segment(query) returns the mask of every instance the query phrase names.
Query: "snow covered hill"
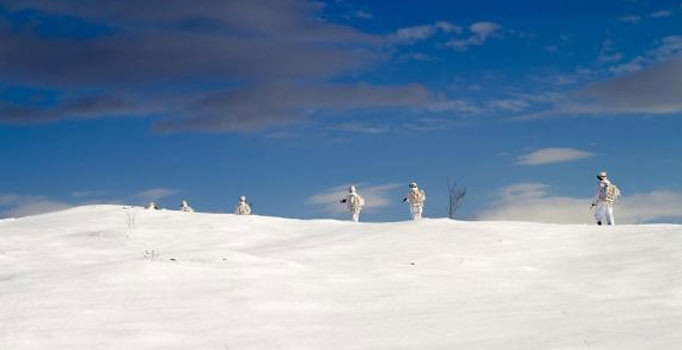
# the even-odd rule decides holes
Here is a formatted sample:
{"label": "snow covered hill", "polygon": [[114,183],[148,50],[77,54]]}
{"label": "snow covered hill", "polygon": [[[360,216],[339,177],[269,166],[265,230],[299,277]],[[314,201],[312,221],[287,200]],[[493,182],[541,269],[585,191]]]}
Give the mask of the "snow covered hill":
{"label": "snow covered hill", "polygon": [[330,220],[297,220],[267,217],[152,211],[118,206],[89,206],[38,216],[0,221],[0,349],[217,349],[394,349],[553,349],[682,349],[682,226],[660,225],[606,227],[498,222],[462,222],[443,219],[393,223],[359,224]]}

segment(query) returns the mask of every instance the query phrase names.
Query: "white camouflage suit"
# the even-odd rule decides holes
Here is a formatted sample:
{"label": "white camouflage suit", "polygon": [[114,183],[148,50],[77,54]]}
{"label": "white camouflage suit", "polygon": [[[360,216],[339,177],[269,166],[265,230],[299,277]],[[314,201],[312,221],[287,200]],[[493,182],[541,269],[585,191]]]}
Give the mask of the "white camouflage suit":
{"label": "white camouflage suit", "polygon": [[424,202],[426,199],[425,192],[417,187],[416,186],[409,189],[406,199],[408,203],[413,220],[420,220],[422,217]]}
{"label": "white camouflage suit", "polygon": [[598,224],[602,224],[615,225],[614,210],[613,206],[615,202],[606,200],[606,187],[612,183],[606,178],[602,178],[604,179],[600,179],[596,187],[594,196],[592,202],[592,206],[595,206],[594,218]]}
{"label": "white camouflage suit", "polygon": [[351,186],[349,189],[349,193],[347,197],[340,201],[346,204],[351,215],[352,221],[357,222],[359,221],[359,216],[363,206],[365,205],[365,201],[356,191],[355,187]]}
{"label": "white camouflage suit", "polygon": [[240,198],[235,210],[235,214],[238,215],[250,215],[251,211],[250,205],[246,202],[246,198],[243,196]]}
{"label": "white camouflage suit", "polygon": [[183,200],[181,203],[181,211],[189,213],[193,213],[194,212],[193,208],[188,205],[187,201]]}

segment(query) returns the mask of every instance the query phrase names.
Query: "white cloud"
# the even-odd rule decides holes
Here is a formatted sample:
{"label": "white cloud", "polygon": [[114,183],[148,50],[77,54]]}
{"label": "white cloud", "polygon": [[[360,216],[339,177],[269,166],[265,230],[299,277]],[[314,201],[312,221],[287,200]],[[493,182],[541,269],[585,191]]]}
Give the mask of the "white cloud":
{"label": "white cloud", "polygon": [[470,35],[469,38],[463,39],[453,39],[446,43],[447,46],[459,51],[465,51],[471,46],[481,46],[489,38],[496,35],[501,28],[499,24],[493,22],[481,21],[482,22],[477,22],[469,26]]}
{"label": "white cloud", "polygon": [[153,188],[141,192],[135,195],[138,198],[147,201],[158,200],[172,195],[178,192],[175,190],[163,188]]}
{"label": "white cloud", "polygon": [[385,125],[380,125],[364,123],[355,121],[353,122],[342,123],[330,126],[326,129],[338,131],[351,132],[371,134],[379,134],[388,132],[391,129]]}
{"label": "white cloud", "polygon": [[526,109],[529,105],[528,101],[521,98],[515,99],[502,99],[492,100],[487,103],[489,107],[495,110],[512,111],[517,112]]}
{"label": "white cloud", "polygon": [[492,22],[481,21],[483,22],[477,22],[473,24],[469,27],[470,31],[475,35],[482,37],[487,37],[493,34],[498,31],[501,27],[499,24]]}
{"label": "white cloud", "polygon": [[547,45],[546,47],[545,45],[545,50],[550,53],[556,53],[560,50],[559,49],[557,45]]}
{"label": "white cloud", "polygon": [[564,87],[562,86],[573,85],[577,83],[584,78],[581,75],[576,72],[576,73],[563,74],[559,73],[553,74],[555,73],[537,75],[532,77],[533,80],[541,83],[550,85]]}
{"label": "white cloud", "polygon": [[435,118],[427,117],[411,120],[411,121],[400,126],[400,131],[411,133],[419,133],[428,132],[436,130],[442,130],[453,127],[462,125],[463,122],[454,120],[450,118]]}
{"label": "white cloud", "polygon": [[360,10],[354,12],[355,17],[362,19],[372,19],[373,17],[374,16],[370,13],[366,11]]}
{"label": "white cloud", "polygon": [[412,44],[418,41],[424,40],[433,36],[436,32],[436,28],[432,25],[422,25],[418,26],[415,26],[397,29],[393,36],[394,41],[405,44]]}
{"label": "white cloud", "polygon": [[284,130],[277,130],[279,131],[274,131],[269,133],[265,135],[265,138],[269,139],[278,140],[286,140],[295,139],[299,137],[300,135],[296,133],[290,131]]}
{"label": "white cloud", "polygon": [[629,16],[624,16],[619,18],[620,21],[622,22],[635,24],[640,22],[641,21],[641,17],[636,15],[627,15]]}
{"label": "white cloud", "polygon": [[650,14],[650,17],[655,18],[665,18],[673,16],[673,12],[666,10],[659,10],[661,11],[657,11]]}
{"label": "white cloud", "polygon": [[624,56],[623,54],[614,50],[613,45],[613,40],[608,39],[603,42],[598,59],[600,62],[607,63],[613,63],[618,62],[622,60]]}
{"label": "white cloud", "polygon": [[481,108],[477,105],[470,101],[457,99],[442,99],[444,100],[429,103],[425,106],[427,111],[436,113],[441,112],[456,112],[468,114],[476,114],[482,112]]}
{"label": "white cloud", "polygon": [[594,154],[592,153],[572,148],[544,148],[518,157],[516,164],[529,165],[539,165],[564,162],[587,158],[594,156]]}
{"label": "white cloud", "polygon": [[[311,196],[307,199],[307,203],[317,207],[323,212],[327,214],[332,214],[339,215],[347,212],[347,208],[339,201],[347,196],[347,190],[350,184],[333,187],[317,194]],[[365,187],[361,185],[356,185],[358,192],[365,200],[365,210],[373,211],[392,205],[392,201],[387,193],[401,186],[398,184],[385,184]]]}
{"label": "white cloud", "polygon": [[[477,215],[477,219],[488,220],[501,220],[526,221],[567,224],[590,224],[594,223],[590,209],[591,198],[552,196],[549,192],[549,186],[537,183],[528,183],[509,186],[499,191],[501,199],[488,208]],[[623,224],[654,222],[669,219],[677,219],[682,218],[682,193],[664,190],[658,190],[624,197],[616,206],[616,222]]]}
{"label": "white cloud", "polygon": [[419,52],[414,52],[412,53],[407,53],[400,55],[400,60],[404,62],[412,61],[429,62],[435,61],[439,59],[432,56]]}
{"label": "white cloud", "polygon": [[440,31],[444,33],[461,33],[462,28],[451,23],[443,21],[435,22],[437,23],[401,28],[399,29],[389,36],[390,40],[396,43],[410,45],[430,38]]}
{"label": "white cloud", "polygon": [[449,22],[443,21],[438,21],[433,25],[437,28],[446,33],[458,33],[458,34],[462,32],[462,28]]}

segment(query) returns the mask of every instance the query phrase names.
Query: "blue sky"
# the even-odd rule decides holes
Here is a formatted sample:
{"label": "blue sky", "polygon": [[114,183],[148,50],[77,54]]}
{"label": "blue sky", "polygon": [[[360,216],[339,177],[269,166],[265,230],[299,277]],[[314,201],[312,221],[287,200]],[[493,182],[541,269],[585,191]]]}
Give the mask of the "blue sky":
{"label": "blue sky", "polygon": [[617,211],[621,222],[680,222],[682,217],[682,164],[680,160],[682,120],[682,2],[632,0],[586,1],[340,1],[266,0],[249,2],[206,0],[200,5],[179,0],[120,1],[115,3],[92,1],[0,0],[3,60],[0,64],[0,160],[0,216],[22,216],[75,205],[95,203],[141,204],[155,198],[163,207],[176,208],[184,198],[199,211],[220,212],[231,211],[239,194],[246,194],[258,214],[294,217],[343,217],[343,207],[334,202],[351,182],[368,198],[366,221],[405,220],[409,211],[400,203],[409,182],[415,180],[427,191],[426,217],[445,216],[447,177],[460,178],[469,191],[459,215],[467,219],[505,219],[556,222],[590,222],[589,203],[597,171],[605,168],[626,195]]}

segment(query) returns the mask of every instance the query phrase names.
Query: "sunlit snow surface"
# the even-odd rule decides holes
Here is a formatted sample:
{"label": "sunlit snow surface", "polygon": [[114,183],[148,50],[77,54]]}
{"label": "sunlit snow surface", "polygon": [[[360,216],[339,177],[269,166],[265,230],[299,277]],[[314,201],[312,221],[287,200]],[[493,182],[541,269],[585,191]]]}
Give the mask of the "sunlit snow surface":
{"label": "sunlit snow surface", "polygon": [[552,349],[671,349],[682,349],[682,226],[658,225],[605,227],[499,222],[464,222],[441,219],[412,222],[361,224],[330,220],[296,220],[266,217],[154,211],[116,206],[89,206],[33,217],[0,221],[0,349],[189,349],[394,349],[505,349],[541,350]]}

